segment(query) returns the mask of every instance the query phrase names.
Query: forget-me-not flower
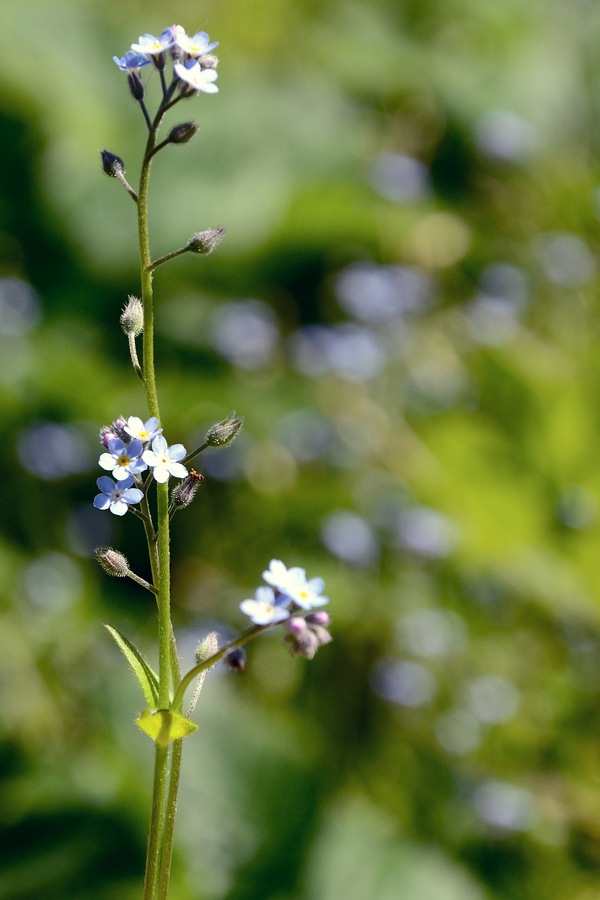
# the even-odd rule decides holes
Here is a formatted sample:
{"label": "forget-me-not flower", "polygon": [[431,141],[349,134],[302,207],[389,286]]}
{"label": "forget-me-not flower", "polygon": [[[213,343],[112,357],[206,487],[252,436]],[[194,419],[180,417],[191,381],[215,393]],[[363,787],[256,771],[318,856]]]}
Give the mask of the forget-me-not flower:
{"label": "forget-me-not flower", "polygon": [[147,443],[152,440],[158,435],[162,433],[163,429],[157,427],[159,423],[156,417],[149,418],[145,423],[138,417],[130,416],[124,426],[124,431],[132,437],[138,439],[144,443]]}
{"label": "forget-me-not flower", "polygon": [[247,599],[240,603],[240,608],[256,625],[265,625],[278,623],[289,617],[289,613],[286,607],[289,602],[288,598],[280,595],[277,598],[274,592],[270,587],[258,587],[255,593],[255,599]]}
{"label": "forget-me-not flower", "polygon": [[304,569],[298,567],[286,568],[282,561],[274,559],[270,561],[269,569],[262,573],[263,579],[277,590],[286,596],[302,609],[307,610],[324,605],[329,602],[329,598],[321,595],[324,588],[323,578],[317,577],[307,581]]}
{"label": "forget-me-not flower", "polygon": [[151,60],[147,58],[144,54],[135,52],[134,50],[129,50],[120,60],[117,56],[113,56],[114,61],[122,71],[130,72],[135,71],[144,66],[150,64]]}
{"label": "forget-me-not flower", "polygon": [[143,493],[140,489],[132,487],[134,481],[133,476],[129,476],[122,480],[116,483],[108,476],[101,476],[97,481],[97,485],[101,492],[94,499],[93,503],[94,507],[102,510],[109,509],[113,514],[121,516],[126,513],[130,504],[138,504],[143,497]]}
{"label": "forget-me-not flower", "polygon": [[187,60],[186,64],[177,63],[174,67],[174,71],[180,79],[188,84],[196,91],[202,91],[208,93],[216,93],[219,89],[213,82],[217,79],[218,74],[213,68],[202,69],[197,61]]}
{"label": "forget-me-not flower", "polygon": [[173,28],[181,26],[176,26],[165,29],[158,38],[150,34],[145,34],[139,37],[139,42],[131,44],[131,49],[138,53],[153,56],[164,52],[172,47],[176,41]]}
{"label": "forget-me-not flower", "polygon": [[164,437],[160,434],[152,441],[152,450],[145,450],[142,457],[144,462],[152,468],[155,481],[162,483],[167,482],[171,474],[177,478],[185,478],[188,474],[187,470],[179,461],[185,457],[187,453],[186,449],[181,443],[169,447]]}
{"label": "forget-me-not flower", "polygon": [[179,47],[190,56],[194,57],[198,57],[208,53],[217,47],[220,42],[209,43],[209,37],[207,33],[203,32],[199,32],[191,37],[184,33],[177,36],[176,41]]}
{"label": "forget-me-not flower", "polygon": [[118,481],[126,480],[130,475],[139,474],[147,469],[146,463],[140,458],[144,449],[142,441],[138,439],[134,439],[127,445],[117,437],[108,442],[108,452],[101,454],[99,464],[102,468],[112,472],[114,478]]}

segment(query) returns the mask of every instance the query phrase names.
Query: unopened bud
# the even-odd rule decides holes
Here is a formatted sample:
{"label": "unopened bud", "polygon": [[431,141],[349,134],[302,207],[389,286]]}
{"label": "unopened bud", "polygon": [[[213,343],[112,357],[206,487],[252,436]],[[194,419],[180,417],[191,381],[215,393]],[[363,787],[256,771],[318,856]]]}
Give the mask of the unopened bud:
{"label": "unopened bud", "polygon": [[209,659],[217,653],[219,648],[219,635],[216,631],[212,631],[200,642],[195,652],[195,659],[198,664],[202,663]]}
{"label": "unopened bud", "polygon": [[198,131],[198,125],[193,121],[182,123],[173,127],[167,139],[169,143],[178,144],[184,144],[190,141]]}
{"label": "unopened bud", "polygon": [[230,416],[210,428],[205,438],[205,443],[212,447],[220,447],[228,445],[234,439],[244,423],[244,417],[237,417],[233,411]]}
{"label": "unopened bud", "polygon": [[142,80],[140,76],[136,71],[133,70],[128,73],[128,83],[131,94],[136,101],[141,102],[145,99],[145,88]]}
{"label": "unopened bud", "polygon": [[117,177],[124,174],[125,170],[125,166],[123,160],[118,156],[104,149],[100,151],[101,156],[101,160],[104,173],[110,177]]}
{"label": "unopened bud", "polygon": [[331,635],[327,629],[319,625],[310,625],[310,630],[315,637],[318,641],[318,645],[321,646],[330,643],[333,639]]}
{"label": "unopened bud", "polygon": [[313,634],[311,630],[305,629],[302,633],[298,634],[288,633],[283,639],[293,656],[302,656],[307,659],[313,659],[319,647],[319,639]]}
{"label": "unopened bud", "polygon": [[305,619],[301,617],[292,617],[287,620],[286,625],[288,631],[292,634],[299,634],[306,630],[307,624]]}
{"label": "unopened bud", "polygon": [[216,69],[219,61],[217,56],[210,54],[205,54],[199,57],[197,61],[201,68],[202,69],[207,69],[209,68]]}
{"label": "unopened bud", "polygon": [[330,616],[326,611],[322,610],[307,614],[306,618],[307,623],[314,624],[321,626],[327,626],[330,622]]}
{"label": "unopened bud", "polygon": [[95,557],[105,571],[110,575],[118,577],[125,577],[130,572],[128,562],[124,555],[117,551],[109,547],[97,547],[94,552]]}
{"label": "unopened bud", "polygon": [[172,490],[171,497],[171,502],[175,508],[180,509],[187,507],[192,501],[200,484],[204,481],[204,476],[191,468],[189,475]]}
{"label": "unopened bud", "polygon": [[160,71],[164,70],[166,66],[166,52],[160,52],[162,53],[152,54],[152,61],[156,69]]}
{"label": "unopened bud", "polygon": [[245,651],[242,647],[230,649],[224,658],[225,664],[230,668],[241,673],[245,673],[246,655]]}
{"label": "unopened bud", "polygon": [[191,252],[202,254],[209,254],[216,248],[223,238],[227,230],[225,227],[218,227],[218,228],[202,231],[195,234],[189,239],[186,249]]}
{"label": "unopened bud", "polygon": [[143,329],[143,307],[140,299],[132,295],[130,295],[120,317],[120,322],[123,330],[126,335],[132,334],[136,337],[142,333]]}

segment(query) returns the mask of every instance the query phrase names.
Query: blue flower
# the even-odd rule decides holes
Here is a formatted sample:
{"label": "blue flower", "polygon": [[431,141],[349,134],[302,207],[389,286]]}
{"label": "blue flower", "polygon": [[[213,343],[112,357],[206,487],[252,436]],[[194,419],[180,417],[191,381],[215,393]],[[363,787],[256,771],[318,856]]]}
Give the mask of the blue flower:
{"label": "blue flower", "polygon": [[277,597],[272,589],[268,587],[259,587],[255,593],[255,599],[247,599],[240,603],[240,607],[241,611],[248,615],[255,624],[260,625],[274,624],[289,618],[289,612],[285,607],[289,604],[289,599],[281,595]]}
{"label": "blue flower", "polygon": [[117,483],[107,476],[101,476],[97,481],[97,485],[102,493],[95,496],[93,503],[94,507],[102,510],[109,509],[113,514],[121,516],[126,513],[130,504],[136,504],[140,502],[143,497],[143,492],[136,488],[132,488],[133,480],[133,476],[129,476]]}
{"label": "blue flower", "polygon": [[152,468],[155,481],[162,483],[167,482],[171,475],[177,478],[185,478],[188,474],[187,470],[179,461],[185,457],[187,453],[186,448],[181,444],[168,446],[165,438],[161,434],[152,441],[152,450],[143,451],[144,468],[146,463]]}
{"label": "blue flower", "polygon": [[131,45],[131,49],[139,54],[151,55],[157,55],[164,52],[172,47],[176,42],[171,26],[163,31],[158,38],[150,34],[145,34],[139,37],[139,42]]}
{"label": "blue flower", "polygon": [[177,35],[176,42],[181,49],[191,57],[198,57],[208,53],[218,46],[219,42],[209,43],[209,37],[207,33],[203,32],[198,32],[192,38],[185,33]]}
{"label": "blue flower", "polygon": [[144,443],[148,443],[161,433],[163,429],[158,427],[158,420],[155,416],[150,418],[144,423],[139,417],[131,416],[127,419],[127,424],[123,425],[123,430],[133,438],[137,438]]}
{"label": "blue flower", "polygon": [[174,66],[174,71],[181,80],[186,82],[196,91],[202,91],[208,93],[216,93],[220,89],[213,83],[219,75],[213,68],[202,69],[197,61],[188,60],[185,65],[179,63]]}
{"label": "blue flower", "polygon": [[131,475],[139,474],[147,469],[146,463],[140,458],[144,449],[142,441],[138,439],[134,439],[127,445],[117,437],[108,442],[108,452],[100,455],[99,464],[102,468],[111,472],[117,481],[123,481]]}
{"label": "blue flower", "polygon": [[321,595],[324,588],[324,580],[319,577],[307,581],[304,569],[293,567],[288,570],[281,560],[272,559],[268,569],[262,573],[263,579],[301,608],[305,610],[324,605],[329,602],[329,598]]}
{"label": "blue flower", "polygon": [[113,56],[113,60],[122,71],[130,72],[138,69],[146,65],[150,64],[151,60],[148,59],[144,54],[129,50],[120,60],[117,56]]}

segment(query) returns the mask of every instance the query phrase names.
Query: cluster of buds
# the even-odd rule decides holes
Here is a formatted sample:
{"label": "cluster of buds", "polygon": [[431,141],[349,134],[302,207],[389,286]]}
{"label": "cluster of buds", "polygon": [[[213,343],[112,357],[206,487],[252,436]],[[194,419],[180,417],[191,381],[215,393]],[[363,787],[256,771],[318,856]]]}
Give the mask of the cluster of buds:
{"label": "cluster of buds", "polygon": [[330,618],[327,612],[322,610],[304,616],[292,615],[286,622],[285,628],[287,632],[284,638],[284,642],[294,656],[301,656],[307,659],[313,659],[319,647],[331,642],[332,636],[326,627],[330,622]]}

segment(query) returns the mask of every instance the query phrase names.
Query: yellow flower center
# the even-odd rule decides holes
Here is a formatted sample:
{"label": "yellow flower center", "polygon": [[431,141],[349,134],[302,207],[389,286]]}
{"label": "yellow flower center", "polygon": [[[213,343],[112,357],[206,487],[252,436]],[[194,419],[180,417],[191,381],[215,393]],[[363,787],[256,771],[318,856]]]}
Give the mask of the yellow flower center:
{"label": "yellow flower center", "polygon": [[118,458],[118,465],[124,467],[128,465],[130,461],[129,457],[124,455]]}

